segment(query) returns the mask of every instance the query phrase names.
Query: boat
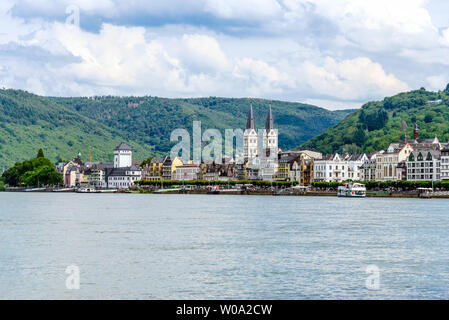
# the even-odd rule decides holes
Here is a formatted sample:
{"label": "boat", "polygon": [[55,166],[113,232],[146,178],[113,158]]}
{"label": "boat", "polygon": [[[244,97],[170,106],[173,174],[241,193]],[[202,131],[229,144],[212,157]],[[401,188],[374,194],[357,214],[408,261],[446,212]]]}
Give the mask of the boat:
{"label": "boat", "polygon": [[366,197],[366,189],[365,185],[358,183],[346,183],[342,186],[338,186],[338,197],[358,197],[356,198]]}
{"label": "boat", "polygon": [[432,198],[434,191],[432,188],[419,188],[417,189],[418,193],[418,197],[420,198],[424,198],[428,199]]}
{"label": "boat", "polygon": [[42,192],[47,191],[47,188],[45,187],[42,187],[38,188],[27,188],[23,191],[28,192]]}
{"label": "boat", "polygon": [[75,190],[75,188],[63,188],[59,189],[53,189],[52,192],[74,192]]}
{"label": "boat", "polygon": [[98,191],[94,188],[86,187],[82,187],[78,189],[75,191],[78,193],[98,193]]}
{"label": "boat", "polygon": [[99,193],[115,193],[119,190],[115,189],[100,189],[96,191]]}

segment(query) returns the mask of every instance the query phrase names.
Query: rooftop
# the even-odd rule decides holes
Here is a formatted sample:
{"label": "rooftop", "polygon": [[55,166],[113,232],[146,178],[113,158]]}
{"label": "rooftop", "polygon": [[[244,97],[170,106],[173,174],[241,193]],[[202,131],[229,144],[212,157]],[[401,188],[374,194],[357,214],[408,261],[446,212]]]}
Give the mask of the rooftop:
{"label": "rooftop", "polygon": [[117,150],[126,151],[132,151],[131,147],[127,144],[124,142],[120,143],[114,150],[119,151]]}

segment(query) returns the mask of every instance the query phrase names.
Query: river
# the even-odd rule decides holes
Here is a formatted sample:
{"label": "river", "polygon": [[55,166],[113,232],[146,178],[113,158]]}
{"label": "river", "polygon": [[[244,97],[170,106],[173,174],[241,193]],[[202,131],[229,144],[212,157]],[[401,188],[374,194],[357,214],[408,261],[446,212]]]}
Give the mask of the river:
{"label": "river", "polygon": [[[378,198],[352,199],[332,197],[297,197],[197,195],[0,193],[0,299],[449,299],[449,199],[398,199]],[[69,265],[79,269],[79,289],[67,290],[66,281],[71,274],[64,272]],[[377,286],[367,285],[366,280],[374,275]],[[379,272],[367,273],[367,266]]]}

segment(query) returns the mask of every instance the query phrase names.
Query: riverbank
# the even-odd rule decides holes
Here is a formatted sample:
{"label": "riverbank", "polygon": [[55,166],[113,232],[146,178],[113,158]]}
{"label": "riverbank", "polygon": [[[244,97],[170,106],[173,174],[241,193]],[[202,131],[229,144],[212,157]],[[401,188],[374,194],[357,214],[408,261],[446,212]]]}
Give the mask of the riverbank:
{"label": "riverbank", "polygon": [[[177,189],[159,189],[155,190],[139,189],[133,190],[119,190],[115,192],[91,192],[96,194],[107,193],[140,194],[198,194],[215,196],[213,195],[238,195],[271,196],[284,196],[319,197],[337,197],[337,191],[313,191],[290,193],[268,190],[238,190],[228,189],[211,191],[204,189],[183,190]],[[415,191],[402,192],[394,191],[368,191],[365,197],[372,198],[424,198]],[[61,191],[41,188],[37,189],[11,188],[13,189],[6,189],[5,192],[12,192],[53,193],[75,193],[75,189]],[[432,198],[449,199],[449,192],[435,192],[430,194],[427,198]]]}

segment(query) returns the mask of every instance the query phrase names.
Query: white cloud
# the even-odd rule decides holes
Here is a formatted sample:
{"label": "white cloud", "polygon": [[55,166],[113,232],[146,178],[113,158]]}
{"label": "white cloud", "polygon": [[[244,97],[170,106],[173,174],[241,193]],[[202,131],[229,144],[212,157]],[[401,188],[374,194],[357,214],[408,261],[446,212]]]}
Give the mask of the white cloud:
{"label": "white cloud", "polygon": [[[250,96],[298,101],[315,101],[327,106],[351,106],[413,88],[424,86],[434,89],[443,89],[449,63],[449,29],[436,29],[427,8],[428,1],[407,0],[236,0],[224,1],[208,0],[134,1],[129,3],[113,0],[102,0],[97,2],[64,0],[53,2],[43,0],[18,2],[7,0],[0,3],[0,85],[22,88],[49,95],[134,94],[147,94],[172,97],[213,95],[242,97]],[[99,29],[79,29],[63,24],[66,6],[73,3],[81,8],[81,26],[98,23]],[[107,19],[108,23],[101,23],[102,19]]]}
{"label": "white cloud", "polygon": [[248,0],[244,1],[240,0],[228,0],[224,1],[220,0],[205,0],[205,11],[226,19],[240,19],[257,20],[275,17],[281,13],[281,7],[276,0]]}
{"label": "white cloud", "polygon": [[447,84],[449,83],[449,74],[442,74],[444,75],[440,75],[430,76],[426,78],[428,85],[429,83],[429,87],[428,89],[437,91],[445,89]]}
{"label": "white cloud", "polygon": [[310,62],[305,62],[301,68],[304,73],[306,84],[310,86],[316,93],[322,93],[344,100],[359,100],[367,97],[386,96],[394,94],[403,91],[409,90],[408,85],[399,80],[392,74],[387,74],[383,69],[381,65],[373,62],[369,59],[364,57],[348,60],[344,60],[339,62],[330,57],[326,57],[323,65],[318,66]]}

